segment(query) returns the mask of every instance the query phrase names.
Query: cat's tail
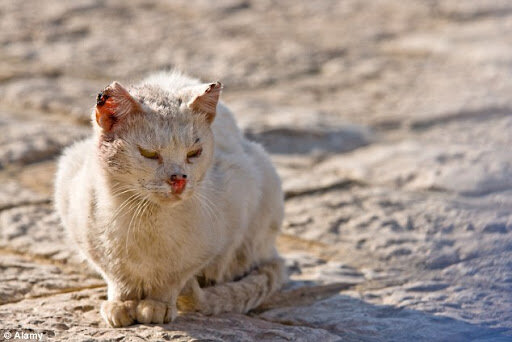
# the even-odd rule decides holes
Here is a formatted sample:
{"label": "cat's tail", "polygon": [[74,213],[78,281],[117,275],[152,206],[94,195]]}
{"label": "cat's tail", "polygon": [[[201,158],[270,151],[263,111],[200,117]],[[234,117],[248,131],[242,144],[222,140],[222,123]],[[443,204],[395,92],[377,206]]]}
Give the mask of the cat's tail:
{"label": "cat's tail", "polygon": [[260,305],[266,299],[280,288],[285,282],[287,278],[284,263],[281,258],[277,258],[263,264],[253,271],[248,275],[237,281],[228,282],[213,286],[204,288],[199,288],[197,281],[192,285],[191,294],[179,297],[178,302],[178,308],[182,311],[196,311],[208,315],[215,315],[225,312],[246,313],[250,310]]}

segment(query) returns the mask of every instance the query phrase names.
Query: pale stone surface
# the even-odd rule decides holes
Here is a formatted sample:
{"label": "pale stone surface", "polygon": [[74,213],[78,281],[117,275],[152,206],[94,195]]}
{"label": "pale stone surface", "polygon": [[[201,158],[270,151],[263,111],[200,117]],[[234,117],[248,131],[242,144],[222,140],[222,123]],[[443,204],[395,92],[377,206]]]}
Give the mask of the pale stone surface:
{"label": "pale stone surface", "polygon": [[23,253],[34,256],[46,258],[63,263],[80,263],[82,260],[67,235],[51,205],[24,205],[0,212],[0,248],[12,249],[19,253]]}
{"label": "pale stone surface", "polygon": [[16,108],[22,107],[26,107],[50,113],[61,113],[70,115],[84,121],[89,119],[88,110],[93,102],[94,96],[94,92],[98,92],[108,84],[106,82],[78,79],[70,77],[50,78],[41,77],[28,79],[22,78],[6,82],[0,86],[0,90],[4,95],[3,100],[6,105]]}
{"label": "pale stone surface", "polygon": [[88,131],[81,127],[77,127],[70,124],[55,122],[40,122],[35,119],[31,119],[25,120],[17,117],[14,113],[4,112],[0,110],[0,128],[3,132],[0,136],[0,142],[2,149],[0,152],[0,169],[4,168],[9,165],[23,165],[43,161],[49,159],[58,155],[63,147],[78,139],[83,138]]}
{"label": "pale stone surface", "polygon": [[41,260],[31,260],[24,257],[9,255],[2,255],[0,262],[0,274],[2,281],[0,285],[0,304],[20,301],[25,298],[47,296],[68,291],[76,291],[82,288],[100,286],[105,287],[104,283],[97,278],[91,278],[76,270],[67,272],[58,266],[50,263],[45,264],[41,264]]}
{"label": "pale stone surface", "polygon": [[[44,332],[55,340],[109,340],[318,341],[432,341],[503,341],[512,339],[512,151],[512,4],[508,1],[402,0],[255,1],[123,1],[119,0],[35,1],[3,0],[0,4],[0,257],[0,339],[4,329]],[[88,123],[97,92],[114,79],[129,84],[158,69],[178,67],[205,80],[221,80],[225,86],[223,99],[233,110],[247,137],[265,145],[281,175],[286,196],[286,217],[278,245],[284,256],[292,279],[282,291],[248,315],[224,315],[211,318],[188,314],[165,326],[140,325],[120,330],[106,328],[98,312],[106,291],[102,280],[79,258],[52,209],[51,196],[56,159],[62,148],[89,133]]]}
{"label": "pale stone surface", "polygon": [[35,203],[33,204],[48,202],[49,200],[49,195],[45,196],[28,189],[17,182],[9,179],[2,181],[2,188],[0,191],[0,210],[3,210],[25,204]]}

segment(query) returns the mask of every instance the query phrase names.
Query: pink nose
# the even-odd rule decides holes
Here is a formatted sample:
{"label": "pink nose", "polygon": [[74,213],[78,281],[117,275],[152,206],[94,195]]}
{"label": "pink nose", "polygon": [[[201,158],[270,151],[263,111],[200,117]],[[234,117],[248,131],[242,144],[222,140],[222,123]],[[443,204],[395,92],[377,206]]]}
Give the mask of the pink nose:
{"label": "pink nose", "polygon": [[186,181],[187,175],[181,174],[173,174],[167,181],[167,182],[171,187],[172,192],[175,194],[181,194],[184,190],[185,189],[187,180]]}

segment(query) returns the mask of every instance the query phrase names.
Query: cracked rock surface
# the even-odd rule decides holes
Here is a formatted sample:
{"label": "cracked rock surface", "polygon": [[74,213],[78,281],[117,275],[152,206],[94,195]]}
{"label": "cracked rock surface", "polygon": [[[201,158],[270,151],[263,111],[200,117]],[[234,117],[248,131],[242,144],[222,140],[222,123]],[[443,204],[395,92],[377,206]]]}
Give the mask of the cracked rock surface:
{"label": "cracked rock surface", "polygon": [[[205,1],[121,0],[34,1],[4,0],[0,2],[0,282],[0,341],[6,332],[43,333],[47,340],[100,341],[124,340],[231,341],[512,341],[512,9],[511,1],[399,0],[254,1],[248,0]],[[224,314],[213,318],[191,313],[165,325],[137,325],[121,329],[107,328],[98,311],[107,291],[103,280],[86,265],[71,245],[53,209],[51,198],[55,161],[63,147],[90,134],[89,117],[95,94],[114,79],[127,84],[155,71],[174,67],[207,81],[221,80],[225,86],[223,99],[234,112],[247,137],[266,146],[282,178],[286,197],[285,220],[278,244],[286,261],[291,280],[284,289],[247,315]]]}

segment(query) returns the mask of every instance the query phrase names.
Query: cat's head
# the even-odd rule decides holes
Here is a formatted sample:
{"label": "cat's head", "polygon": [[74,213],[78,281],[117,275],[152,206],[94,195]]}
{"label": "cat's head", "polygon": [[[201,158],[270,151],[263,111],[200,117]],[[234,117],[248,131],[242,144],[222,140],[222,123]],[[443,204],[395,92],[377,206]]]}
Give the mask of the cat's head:
{"label": "cat's head", "polygon": [[98,154],[100,162],[113,181],[114,186],[113,191],[117,194],[137,193],[142,197],[153,202],[163,204],[175,203],[193,196],[212,162],[214,150],[214,144],[211,126],[216,114],[216,109],[222,87],[219,82],[186,87],[171,93],[155,86],[132,87],[129,91],[115,81],[98,94],[97,103],[93,115],[93,121],[98,141]]}

